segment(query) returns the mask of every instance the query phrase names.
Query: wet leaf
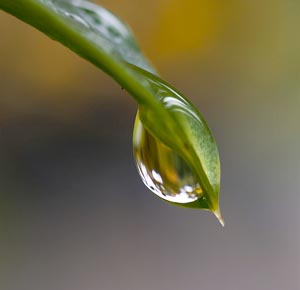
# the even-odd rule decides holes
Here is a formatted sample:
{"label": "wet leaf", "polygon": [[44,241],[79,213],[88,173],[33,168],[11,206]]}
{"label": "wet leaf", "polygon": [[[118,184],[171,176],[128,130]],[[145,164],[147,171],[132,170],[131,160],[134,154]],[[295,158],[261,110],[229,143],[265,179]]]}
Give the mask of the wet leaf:
{"label": "wet leaf", "polygon": [[[142,144],[148,150],[139,150],[140,156],[148,167],[148,178],[157,179],[155,184],[159,190],[164,191],[161,196],[169,202],[186,207],[208,209],[215,213],[222,223],[219,207],[220,171],[218,151],[215,141],[205,121],[193,104],[174,88],[159,78],[155,70],[142,54],[128,26],[112,13],[105,9],[88,1],[80,0],[15,0],[0,0],[0,8],[29,24],[63,44],[107,73],[132,95],[139,105],[139,109],[136,120],[133,146],[138,150]],[[174,187],[180,189],[186,198],[184,203],[176,197],[180,193],[174,191]],[[142,133],[147,138],[138,145]],[[156,156],[149,157],[152,153],[159,154],[160,158]],[[147,182],[143,179],[146,185],[154,192]],[[161,172],[153,173],[154,168]],[[140,159],[137,159],[139,171],[139,163]],[[159,179],[157,174],[161,174]]]}

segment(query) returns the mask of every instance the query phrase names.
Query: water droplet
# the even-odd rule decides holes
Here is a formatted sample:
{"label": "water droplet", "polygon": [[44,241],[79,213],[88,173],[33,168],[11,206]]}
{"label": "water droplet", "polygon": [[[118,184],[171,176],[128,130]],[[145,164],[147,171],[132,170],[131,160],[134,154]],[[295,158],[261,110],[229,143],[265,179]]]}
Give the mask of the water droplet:
{"label": "water droplet", "polygon": [[193,202],[202,197],[203,194],[201,186],[190,168],[184,160],[175,152],[147,131],[141,122],[137,114],[133,137],[133,145],[134,155],[138,171],[144,183],[150,190],[161,198],[168,201],[178,203],[188,203]]}
{"label": "water droplet", "polygon": [[84,26],[86,28],[90,28],[89,24],[81,17],[75,14],[67,12],[68,11],[64,11],[63,14],[68,17],[72,19],[78,24]]}

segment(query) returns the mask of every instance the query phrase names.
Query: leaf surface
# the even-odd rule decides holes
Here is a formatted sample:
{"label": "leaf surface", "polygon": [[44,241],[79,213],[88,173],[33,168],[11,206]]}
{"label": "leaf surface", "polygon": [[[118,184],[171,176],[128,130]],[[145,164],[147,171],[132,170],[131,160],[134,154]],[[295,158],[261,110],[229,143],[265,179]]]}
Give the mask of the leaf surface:
{"label": "leaf surface", "polygon": [[192,203],[179,204],[186,207],[209,209],[219,216],[220,165],[216,143],[205,121],[199,112],[191,102],[173,87],[159,78],[155,70],[143,55],[129,27],[111,12],[97,5],[84,0],[0,0],[0,8],[38,29],[54,40],[58,41],[98,67],[108,74],[134,97],[140,107],[137,122],[142,122],[143,126],[154,136],[173,150],[185,160],[199,180],[203,190],[203,197]]}

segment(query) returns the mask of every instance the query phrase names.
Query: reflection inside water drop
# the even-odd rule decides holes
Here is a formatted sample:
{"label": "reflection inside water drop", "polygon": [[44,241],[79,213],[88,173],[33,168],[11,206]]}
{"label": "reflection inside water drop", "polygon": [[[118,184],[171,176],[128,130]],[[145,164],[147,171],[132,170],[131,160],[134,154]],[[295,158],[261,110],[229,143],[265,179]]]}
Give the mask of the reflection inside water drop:
{"label": "reflection inside water drop", "polygon": [[160,197],[168,201],[179,203],[190,203],[202,197],[202,190],[199,182],[185,161],[175,152],[149,133],[143,126],[137,114],[133,137],[133,145],[134,155],[139,173],[145,185],[153,192]]}

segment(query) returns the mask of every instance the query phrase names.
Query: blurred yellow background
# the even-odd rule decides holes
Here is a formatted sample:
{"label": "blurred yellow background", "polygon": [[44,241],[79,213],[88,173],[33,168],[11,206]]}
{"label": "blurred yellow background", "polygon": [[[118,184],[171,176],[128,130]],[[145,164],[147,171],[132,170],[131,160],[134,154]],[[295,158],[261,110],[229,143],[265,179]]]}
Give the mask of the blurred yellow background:
{"label": "blurred yellow background", "polygon": [[[298,59],[299,41],[297,37],[298,12],[299,5],[294,1],[239,1],[231,0],[226,2],[218,0],[184,1],[179,0],[167,1],[146,1],[142,2],[128,1],[106,1],[96,2],[110,9],[131,25],[144,52],[170,82],[178,82],[183,90],[196,87],[201,82],[213,81],[213,86],[221,87],[223,82],[236,82],[233,86],[243,87],[242,82],[246,82],[252,86],[275,86],[285,78],[289,78],[288,73],[298,69],[292,67]],[[27,98],[21,98],[16,102],[10,98],[2,101],[6,111],[11,108],[19,110],[23,107],[44,105],[50,108],[59,106],[70,111],[79,109],[86,102],[87,96],[99,94],[98,98],[104,100],[108,94],[118,98],[120,94],[116,85],[96,69],[57,43],[50,40],[45,36],[2,12],[0,20],[1,45],[0,49],[1,73],[1,90],[12,94],[12,82],[15,90],[21,90]],[[206,98],[206,95],[194,97]]]}
{"label": "blurred yellow background", "polygon": [[222,167],[221,206],[227,226],[222,230],[210,214],[168,206],[152,195],[140,182],[132,160],[131,136],[136,104],[119,86],[103,73],[64,47],[5,13],[0,13],[0,192],[1,196],[0,205],[0,287],[7,290],[94,289],[116,290],[191,289],[266,290],[300,290],[300,223],[299,205],[300,139],[299,133],[300,57],[299,18],[300,2],[289,0],[245,0],[178,0],[126,1],[102,0],[97,2],[117,14],[131,26],[143,50],[164,78],[190,98],[203,114],[214,133],[219,147]]}

